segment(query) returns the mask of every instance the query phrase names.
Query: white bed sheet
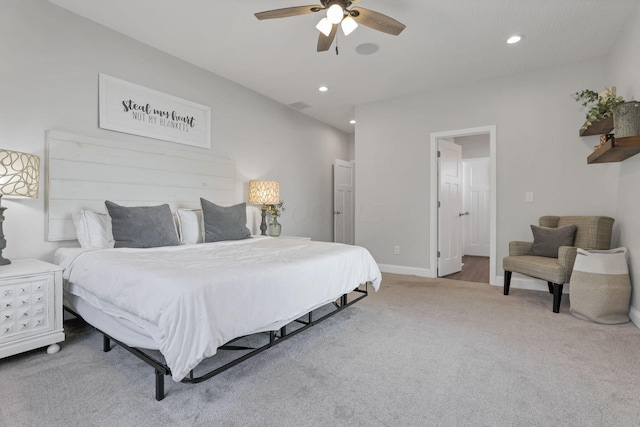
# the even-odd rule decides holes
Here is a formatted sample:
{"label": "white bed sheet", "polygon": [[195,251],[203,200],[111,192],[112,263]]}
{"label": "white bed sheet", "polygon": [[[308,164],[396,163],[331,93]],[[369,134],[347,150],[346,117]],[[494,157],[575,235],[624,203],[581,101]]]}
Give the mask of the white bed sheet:
{"label": "white bed sheet", "polygon": [[56,263],[64,267],[65,291],[112,316],[122,318],[147,332],[164,356],[175,381],[179,381],[204,358],[214,355],[218,347],[236,337],[268,330],[275,330],[306,313],[351,291],[361,283],[371,282],[376,291],[381,281],[380,270],[369,252],[362,247],[331,243],[279,238],[253,238],[244,240],[148,249],[61,249],[56,252]]}

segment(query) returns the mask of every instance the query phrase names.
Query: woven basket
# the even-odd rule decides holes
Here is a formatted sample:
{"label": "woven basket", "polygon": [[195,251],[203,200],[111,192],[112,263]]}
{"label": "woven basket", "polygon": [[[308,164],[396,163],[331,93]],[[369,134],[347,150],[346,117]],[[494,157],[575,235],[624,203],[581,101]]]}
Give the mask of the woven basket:
{"label": "woven basket", "polygon": [[628,314],[630,305],[631,287],[626,256],[627,248],[618,248],[602,251],[578,249],[573,271],[570,282],[570,312],[577,317],[585,320],[589,320],[597,323],[612,324],[625,323],[630,321]]}

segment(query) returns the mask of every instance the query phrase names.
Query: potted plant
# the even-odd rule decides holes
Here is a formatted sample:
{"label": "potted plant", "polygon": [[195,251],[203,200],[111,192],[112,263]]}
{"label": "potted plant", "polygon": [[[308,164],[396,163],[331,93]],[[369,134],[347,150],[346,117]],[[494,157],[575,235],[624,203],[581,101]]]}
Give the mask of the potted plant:
{"label": "potted plant", "polygon": [[588,89],[577,92],[574,95],[576,101],[581,102],[583,107],[587,108],[586,117],[586,121],[581,129],[585,130],[591,126],[596,122],[602,120],[607,119],[613,116],[613,111],[616,106],[624,102],[623,96],[616,96],[616,87],[610,87],[599,93]]}

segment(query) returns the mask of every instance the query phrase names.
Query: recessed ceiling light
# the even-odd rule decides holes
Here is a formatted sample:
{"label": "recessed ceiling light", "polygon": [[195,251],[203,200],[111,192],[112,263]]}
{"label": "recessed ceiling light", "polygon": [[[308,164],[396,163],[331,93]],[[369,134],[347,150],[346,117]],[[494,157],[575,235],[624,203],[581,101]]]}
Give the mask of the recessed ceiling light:
{"label": "recessed ceiling light", "polygon": [[326,86],[321,86],[317,89],[321,92],[325,92],[328,91],[328,87]]}
{"label": "recessed ceiling light", "polygon": [[352,121],[351,119],[349,123],[351,124],[355,124],[356,122],[356,120],[352,119]]}
{"label": "recessed ceiling light", "polygon": [[509,37],[509,39],[507,41],[508,44],[515,44],[521,41],[524,37],[524,35],[520,34],[516,34]]}

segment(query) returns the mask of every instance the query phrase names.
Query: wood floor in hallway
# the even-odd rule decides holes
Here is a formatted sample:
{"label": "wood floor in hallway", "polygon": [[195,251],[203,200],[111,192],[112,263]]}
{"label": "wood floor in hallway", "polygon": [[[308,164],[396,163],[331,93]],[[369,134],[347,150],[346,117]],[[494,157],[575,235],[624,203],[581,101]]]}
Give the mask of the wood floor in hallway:
{"label": "wood floor in hallway", "polygon": [[489,257],[475,256],[466,255],[462,257],[463,267],[461,271],[450,275],[444,276],[442,277],[449,279],[460,280],[474,282],[489,283],[490,267]]}

